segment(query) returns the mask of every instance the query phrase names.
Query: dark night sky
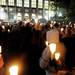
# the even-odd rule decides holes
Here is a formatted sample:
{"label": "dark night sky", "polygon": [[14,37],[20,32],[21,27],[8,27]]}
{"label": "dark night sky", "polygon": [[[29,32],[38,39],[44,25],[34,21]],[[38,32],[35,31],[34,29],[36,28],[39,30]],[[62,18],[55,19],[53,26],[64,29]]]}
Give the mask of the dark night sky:
{"label": "dark night sky", "polygon": [[69,5],[71,1],[72,0],[53,0],[51,1],[63,2],[65,4],[63,5],[69,6]]}
{"label": "dark night sky", "polygon": [[68,5],[69,4],[71,0],[63,0],[64,3]]}

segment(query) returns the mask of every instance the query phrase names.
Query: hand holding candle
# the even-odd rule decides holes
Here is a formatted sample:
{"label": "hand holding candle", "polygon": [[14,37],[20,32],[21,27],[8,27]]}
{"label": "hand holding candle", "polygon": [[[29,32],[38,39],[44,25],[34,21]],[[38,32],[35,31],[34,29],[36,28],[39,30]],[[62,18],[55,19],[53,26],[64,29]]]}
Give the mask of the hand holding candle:
{"label": "hand holding candle", "polygon": [[51,43],[49,46],[51,54],[51,60],[55,58],[53,57],[56,50],[56,44],[55,43]]}

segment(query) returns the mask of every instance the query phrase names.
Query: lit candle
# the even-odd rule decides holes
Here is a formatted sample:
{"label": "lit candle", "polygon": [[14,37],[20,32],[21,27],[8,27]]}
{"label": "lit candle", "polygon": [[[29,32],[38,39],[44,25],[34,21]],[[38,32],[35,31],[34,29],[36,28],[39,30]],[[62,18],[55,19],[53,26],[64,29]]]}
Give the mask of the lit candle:
{"label": "lit candle", "polygon": [[5,26],[3,24],[2,28],[5,29]]}
{"label": "lit candle", "polygon": [[60,53],[58,52],[56,53],[55,54],[55,59],[58,61],[60,57]]}
{"label": "lit candle", "polygon": [[38,23],[38,19],[35,19],[35,23],[37,24]]}
{"label": "lit candle", "polygon": [[64,29],[65,28],[61,28],[61,33]]}
{"label": "lit candle", "polygon": [[10,29],[8,29],[8,32],[10,32]]}
{"label": "lit candle", "polygon": [[51,23],[50,25],[51,29],[53,26]]}
{"label": "lit candle", "polygon": [[10,75],[18,75],[18,65],[14,65],[9,68]]}
{"label": "lit candle", "polygon": [[49,46],[51,54],[51,60],[54,59],[54,54],[56,50],[56,44],[55,43],[51,43]]}
{"label": "lit candle", "polygon": [[45,42],[46,46],[48,46],[48,41]]}

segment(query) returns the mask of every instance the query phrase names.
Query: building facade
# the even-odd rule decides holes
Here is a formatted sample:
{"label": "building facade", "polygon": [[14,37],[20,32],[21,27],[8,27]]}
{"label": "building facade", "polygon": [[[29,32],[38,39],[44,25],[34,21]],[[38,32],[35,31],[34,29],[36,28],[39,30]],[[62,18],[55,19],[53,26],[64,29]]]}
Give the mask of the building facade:
{"label": "building facade", "polygon": [[[37,19],[44,18],[48,20],[51,18],[49,17],[54,17],[55,12],[53,9],[56,8],[53,6],[53,2],[55,1],[45,0],[0,0],[0,15],[1,13],[0,19],[3,19],[5,21],[13,22],[17,20],[20,20],[29,19],[27,18],[32,19],[39,18]],[[62,16],[61,12],[59,16],[61,17]],[[52,9],[49,8],[51,8],[53,7],[54,8]]]}

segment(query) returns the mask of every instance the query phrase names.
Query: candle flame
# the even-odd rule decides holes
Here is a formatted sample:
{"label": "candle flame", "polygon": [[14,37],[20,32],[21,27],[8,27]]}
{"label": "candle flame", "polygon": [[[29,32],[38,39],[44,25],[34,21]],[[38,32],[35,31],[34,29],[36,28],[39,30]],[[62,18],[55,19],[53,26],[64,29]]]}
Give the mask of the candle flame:
{"label": "candle flame", "polygon": [[48,46],[48,41],[44,42],[46,43],[46,46]]}
{"label": "candle flame", "polygon": [[58,52],[59,53],[55,53],[55,59],[58,60],[59,60],[60,56],[60,53]]}
{"label": "candle flame", "polygon": [[38,19],[35,19],[35,23],[37,24],[38,23]]}
{"label": "candle flame", "polygon": [[18,75],[18,65],[14,65],[9,68],[10,75]]}
{"label": "candle flame", "polygon": [[65,30],[63,29],[65,28],[61,28],[61,31]]}
{"label": "candle flame", "polygon": [[54,54],[56,50],[56,44],[54,43],[52,43],[49,45],[50,51],[53,55]]}

